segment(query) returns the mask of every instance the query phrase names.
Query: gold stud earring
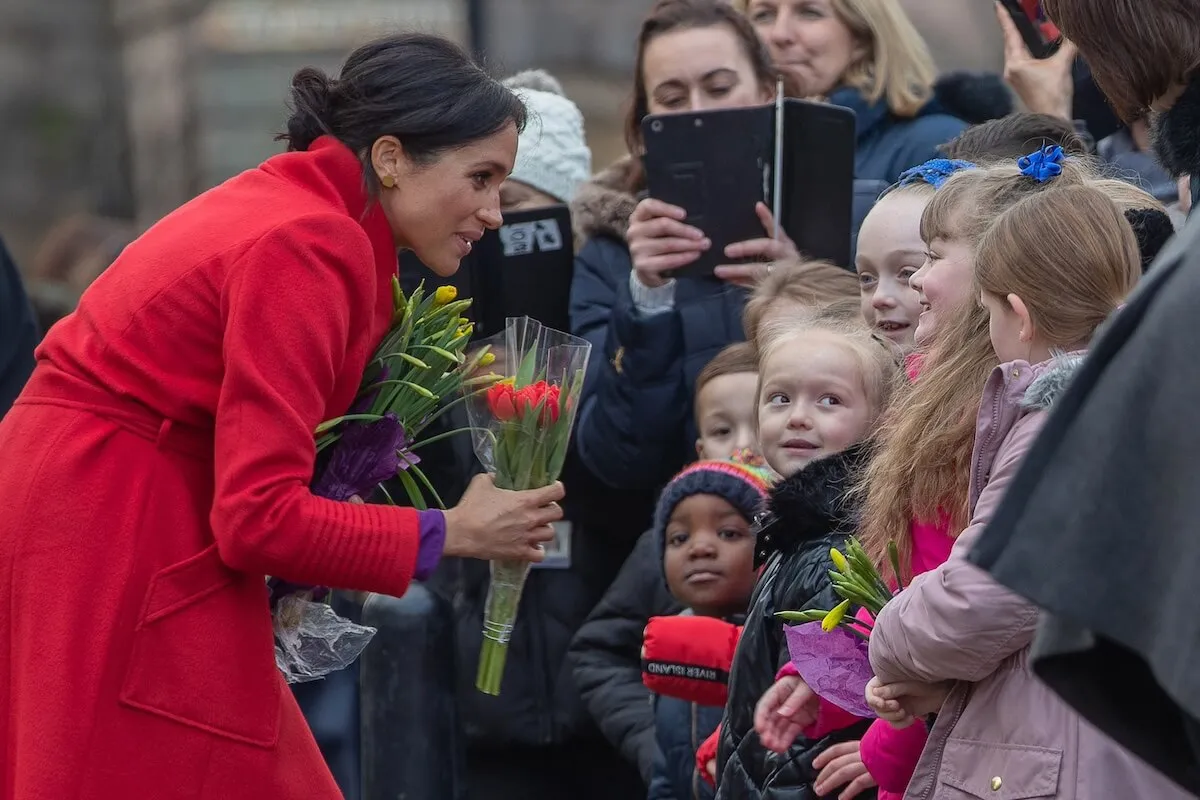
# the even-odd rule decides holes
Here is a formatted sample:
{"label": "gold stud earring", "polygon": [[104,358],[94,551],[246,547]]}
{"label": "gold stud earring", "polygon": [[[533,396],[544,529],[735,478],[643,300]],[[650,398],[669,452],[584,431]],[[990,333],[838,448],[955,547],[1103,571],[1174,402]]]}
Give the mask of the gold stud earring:
{"label": "gold stud earring", "polygon": [[380,178],[381,183],[384,188],[391,189],[395,187],[395,180],[393,176],[389,175],[385,175]]}

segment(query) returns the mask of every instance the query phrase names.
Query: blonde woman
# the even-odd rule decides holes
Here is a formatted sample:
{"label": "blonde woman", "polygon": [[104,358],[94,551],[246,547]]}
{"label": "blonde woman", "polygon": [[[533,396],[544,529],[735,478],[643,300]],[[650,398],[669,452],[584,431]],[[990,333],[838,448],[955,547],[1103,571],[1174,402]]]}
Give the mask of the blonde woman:
{"label": "blonde woman", "polygon": [[1001,116],[1011,111],[1011,101],[998,76],[960,74],[937,81],[936,69],[928,47],[897,0],[735,0],[768,47],[775,64],[797,96],[818,97],[851,109],[857,114],[856,178],[894,182],[903,170],[937,156],[936,147],[956,137],[970,124]]}

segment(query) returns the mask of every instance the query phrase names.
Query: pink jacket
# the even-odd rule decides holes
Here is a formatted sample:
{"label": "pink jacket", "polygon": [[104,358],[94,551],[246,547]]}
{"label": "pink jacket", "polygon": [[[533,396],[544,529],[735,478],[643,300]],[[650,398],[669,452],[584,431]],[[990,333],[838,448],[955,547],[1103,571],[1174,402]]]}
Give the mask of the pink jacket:
{"label": "pink jacket", "polygon": [[[900,800],[911,779],[925,745],[927,737],[926,726],[921,722],[899,731],[881,720],[875,720],[861,741],[860,753],[863,763],[879,786],[878,800]],[[913,521],[910,528],[912,539],[911,573],[916,576],[937,568],[949,558],[954,542],[948,521],[944,518],[935,523]]]}
{"label": "pink jacket", "polygon": [[1016,361],[996,368],[986,386],[979,414],[970,485],[971,523],[956,541],[948,562],[916,579],[882,611],[871,638],[870,655],[876,674],[885,681],[957,681],[929,734],[929,739],[904,796],[906,800],[1031,799],[1089,800],[1130,799],[1176,800],[1190,796],[1089,726],[1031,674],[1026,664],[1039,610],[1005,589],[965,558],[992,515],[1044,420],[1046,410],[1065,386],[1081,359],[1070,356],[1034,365]]}

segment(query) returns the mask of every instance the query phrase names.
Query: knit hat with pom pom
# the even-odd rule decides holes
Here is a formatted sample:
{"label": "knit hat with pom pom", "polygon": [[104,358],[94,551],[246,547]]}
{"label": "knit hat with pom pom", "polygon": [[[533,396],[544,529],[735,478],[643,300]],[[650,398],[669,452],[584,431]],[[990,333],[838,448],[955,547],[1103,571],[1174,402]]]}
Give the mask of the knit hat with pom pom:
{"label": "knit hat with pom pom", "polygon": [[503,83],[523,100],[529,112],[527,125],[520,136],[515,166],[510,178],[530,186],[564,203],[572,200],[579,186],[591,177],[591,152],[585,140],[583,117],[578,107],[564,96],[562,87],[557,80],[543,70],[528,70],[506,79]]}

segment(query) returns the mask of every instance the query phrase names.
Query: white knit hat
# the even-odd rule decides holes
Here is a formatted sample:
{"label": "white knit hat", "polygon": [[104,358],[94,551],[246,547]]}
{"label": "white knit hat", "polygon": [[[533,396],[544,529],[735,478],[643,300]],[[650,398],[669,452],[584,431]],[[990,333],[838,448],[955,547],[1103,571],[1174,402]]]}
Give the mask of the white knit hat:
{"label": "white knit hat", "polygon": [[514,170],[510,177],[568,204],[572,200],[579,186],[591,177],[591,153],[585,139],[583,117],[577,106],[565,96],[558,81],[542,70],[528,70],[508,78],[503,83],[520,97],[529,111],[527,124],[520,136]]}

